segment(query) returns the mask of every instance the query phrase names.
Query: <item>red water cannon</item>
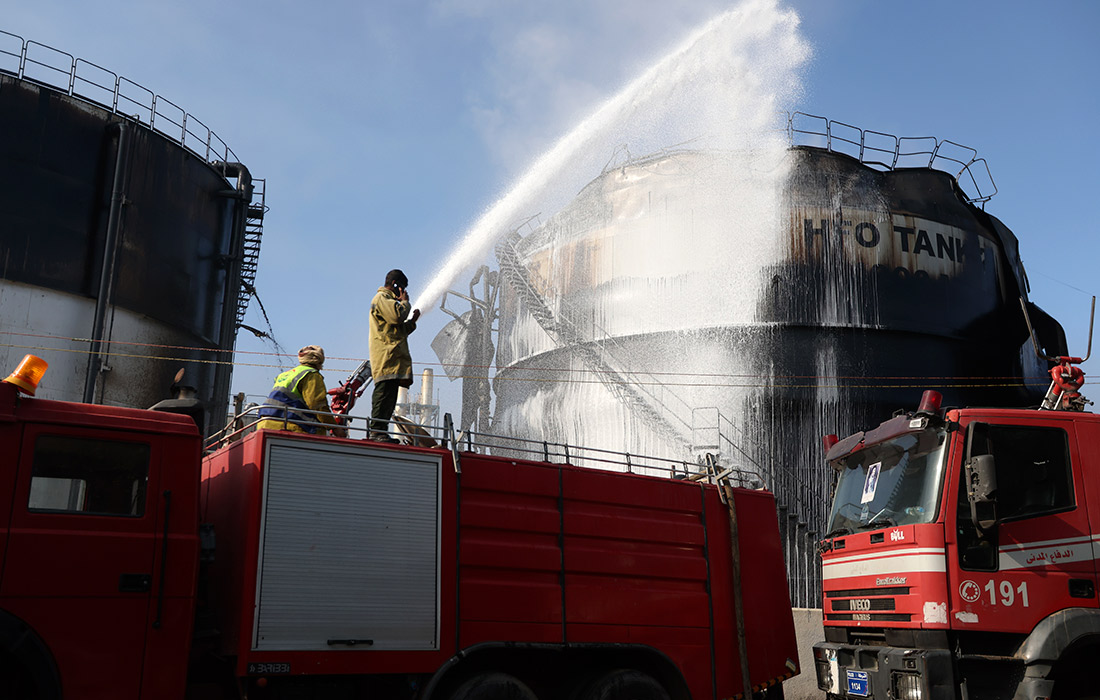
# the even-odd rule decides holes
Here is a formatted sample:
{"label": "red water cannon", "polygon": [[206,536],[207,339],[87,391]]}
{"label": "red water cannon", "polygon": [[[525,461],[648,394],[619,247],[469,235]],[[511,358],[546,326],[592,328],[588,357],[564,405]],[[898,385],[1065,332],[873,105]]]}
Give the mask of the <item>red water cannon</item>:
{"label": "red water cannon", "polygon": [[1051,410],[1083,411],[1086,404],[1092,403],[1079,394],[1079,390],[1084,382],[1085,372],[1075,365],[1084,361],[1079,357],[1059,356],[1056,365],[1049,370],[1052,382],[1044,399],[1043,408]]}
{"label": "red water cannon", "polygon": [[1085,373],[1078,365],[1086,361],[1091,355],[1091,347],[1096,296],[1092,296],[1088,348],[1084,358],[1069,356],[1045,356],[1040,352],[1038,342],[1028,314],[1026,304],[1021,297],[1020,302],[1037,357],[1054,364],[1049,371],[1052,380],[1040,407],[1041,410],[1083,411],[1086,405],[1093,404],[1078,392],[1084,383]]}
{"label": "red water cannon", "polygon": [[347,419],[342,417],[347,415],[354,406],[356,401],[362,394],[372,378],[371,368],[369,360],[364,360],[350,376],[348,380],[341,382],[340,386],[332,389],[327,392],[331,399],[331,409],[339,425],[346,425]]}

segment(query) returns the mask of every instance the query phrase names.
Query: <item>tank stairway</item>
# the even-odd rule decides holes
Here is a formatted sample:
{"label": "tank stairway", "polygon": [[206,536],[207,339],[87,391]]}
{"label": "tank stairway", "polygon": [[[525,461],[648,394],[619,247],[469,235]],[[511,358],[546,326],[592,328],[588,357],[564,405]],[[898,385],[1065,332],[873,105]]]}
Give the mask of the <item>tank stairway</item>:
{"label": "tank stairway", "polygon": [[[732,467],[758,475],[764,486],[775,495],[781,541],[783,545],[791,602],[794,607],[821,607],[821,573],[818,557],[819,527],[827,517],[828,503],[820,503],[813,496],[813,490],[806,480],[784,465],[775,463],[767,457],[773,452],[752,438],[749,431],[740,429],[716,408],[701,408],[693,412],[693,434],[704,436],[702,442],[696,440],[698,449],[716,448],[718,462],[725,467]],[[752,454],[764,456],[759,460]]]}
{"label": "tank stairway", "polygon": [[262,179],[252,180],[253,188],[252,200],[247,207],[245,222],[245,229],[240,270],[241,290],[238,296],[238,304],[235,323],[238,327],[243,323],[249,302],[255,291],[254,285],[257,272],[263,229],[263,220],[266,212],[265,195],[266,180]]}
{"label": "tank stairway", "polygon": [[[601,342],[586,339],[575,323],[564,314],[555,314],[532,282],[547,286],[520,261],[516,245],[521,236],[514,231],[499,242],[495,250],[500,266],[501,274],[523,302],[531,316],[559,347],[567,348],[597,375],[602,384],[648,427],[686,451],[691,449],[690,441],[683,435],[692,427],[687,422],[676,416],[679,427],[663,415],[669,411],[658,411],[653,404],[664,406],[653,393],[645,388],[641,378],[630,372],[613,367],[609,360],[605,343],[613,340],[608,336]],[[645,380],[669,391],[654,378],[648,376]]]}

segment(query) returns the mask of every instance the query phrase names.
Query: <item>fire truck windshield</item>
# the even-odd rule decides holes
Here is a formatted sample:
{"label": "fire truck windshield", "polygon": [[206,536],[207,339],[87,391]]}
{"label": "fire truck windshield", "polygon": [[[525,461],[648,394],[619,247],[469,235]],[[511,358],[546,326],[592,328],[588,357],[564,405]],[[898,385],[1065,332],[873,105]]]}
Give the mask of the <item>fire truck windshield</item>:
{"label": "fire truck windshield", "polygon": [[921,431],[906,433],[856,451],[834,461],[832,466],[840,472],[828,528],[830,536],[863,529],[872,529],[907,524],[931,522],[935,517],[942,484],[945,459],[946,434],[943,430],[926,429]]}

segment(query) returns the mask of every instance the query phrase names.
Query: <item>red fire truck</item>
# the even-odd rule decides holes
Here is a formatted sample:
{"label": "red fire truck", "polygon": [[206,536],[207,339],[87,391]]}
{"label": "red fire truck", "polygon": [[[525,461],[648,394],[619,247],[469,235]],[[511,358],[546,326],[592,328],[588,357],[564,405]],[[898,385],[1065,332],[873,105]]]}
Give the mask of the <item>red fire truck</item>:
{"label": "red fire truck", "polygon": [[826,437],[827,459],[839,476],[827,534],[822,543],[825,641],[813,646],[818,684],[831,697],[913,700],[1072,699],[1100,697],[1100,611],[1097,598],[1097,557],[1100,529],[1100,417],[1082,411],[1085,401],[1076,391],[1084,380],[1076,358],[1061,357],[1052,371],[1053,381],[1042,410],[970,409],[941,411],[936,393],[927,391],[918,412],[897,415],[874,429],[839,440]]}
{"label": "red fire truck", "polygon": [[269,430],[252,431],[204,455],[193,419],[171,413],[49,401],[20,395],[14,383],[0,381],[1,521],[0,534],[0,697],[25,699],[318,698],[404,698],[422,700],[674,700],[781,696],[781,682],[799,671],[773,496],[765,491],[734,487],[714,476],[697,480],[611,471],[487,453],[450,438],[443,447],[417,447]]}

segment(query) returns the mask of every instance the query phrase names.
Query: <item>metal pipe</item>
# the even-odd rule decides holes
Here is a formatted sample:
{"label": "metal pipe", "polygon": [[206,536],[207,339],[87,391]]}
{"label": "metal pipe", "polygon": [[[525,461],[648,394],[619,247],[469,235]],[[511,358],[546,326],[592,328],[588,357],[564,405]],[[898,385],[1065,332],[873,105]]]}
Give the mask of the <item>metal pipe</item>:
{"label": "metal pipe", "polygon": [[727,514],[731,546],[732,573],[731,582],[733,605],[736,621],[735,627],[740,665],[740,672],[744,698],[752,698],[752,686],[749,665],[747,636],[744,615],[744,604],[742,586],[742,568],[737,507],[735,501],[735,494],[728,481],[720,483],[719,487],[726,497]]}
{"label": "metal pipe", "polygon": [[1082,363],[1088,360],[1091,356],[1091,351],[1095,313],[1096,297],[1092,295],[1090,314],[1090,321],[1087,352],[1085,356],[1081,361]]}
{"label": "metal pipe", "polygon": [[92,328],[90,354],[86,375],[83,399],[84,403],[94,403],[96,383],[103,367],[102,348],[106,314],[109,306],[116,259],[119,233],[121,228],[121,209],[126,202],[124,189],[128,168],[126,156],[129,144],[129,125],[125,122],[116,122],[109,127],[118,129],[118,137],[112,191],[98,290]]}
{"label": "metal pipe", "polygon": [[[226,274],[220,327],[217,342],[219,348],[228,353],[230,358],[235,347],[237,301],[241,285],[240,265],[243,253],[247,212],[253,193],[252,177],[246,166],[237,162],[214,161],[210,164],[220,171],[224,178],[234,177],[238,180],[236,189],[223,192],[224,196],[229,197],[237,203],[234,208],[231,234],[226,259]],[[212,403],[211,415],[222,415],[227,410],[232,370],[232,363],[215,364],[213,394],[208,400]]]}
{"label": "metal pipe", "polygon": [[419,403],[426,406],[432,403],[434,371],[430,368],[425,368],[422,374],[421,389]]}

